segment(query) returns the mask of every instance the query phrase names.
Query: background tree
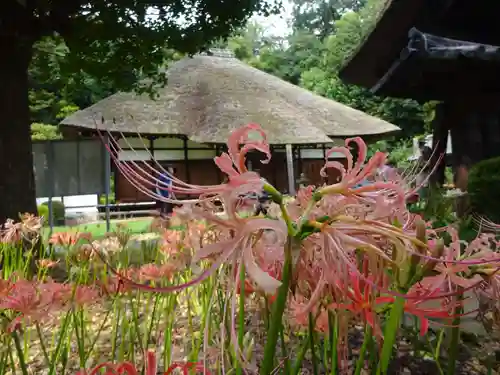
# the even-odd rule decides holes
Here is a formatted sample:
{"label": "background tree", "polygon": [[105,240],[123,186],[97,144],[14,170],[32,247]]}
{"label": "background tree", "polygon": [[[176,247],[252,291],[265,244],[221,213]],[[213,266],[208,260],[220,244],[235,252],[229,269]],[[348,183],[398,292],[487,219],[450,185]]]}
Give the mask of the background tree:
{"label": "background tree", "polygon": [[[77,79],[83,83],[89,78],[106,83],[110,82],[115,90],[152,90],[164,81],[164,76],[158,75],[158,67],[164,63],[166,47],[187,53],[193,53],[205,47],[213,40],[230,35],[235,29],[243,26],[248,18],[255,12],[265,13],[278,10],[279,4],[271,0],[233,0],[230,6],[221,6],[221,1],[185,0],[144,1],[128,0],[1,0],[0,5],[0,83],[0,169],[4,175],[0,182],[0,223],[9,217],[16,218],[19,212],[36,212],[34,179],[30,132],[30,119],[29,95],[30,85],[28,70],[33,57],[37,52],[35,45],[54,35],[63,40],[68,49],[60,66],[61,74],[79,73]],[[39,100],[46,101],[44,116],[51,116],[54,97],[49,94]],[[139,78],[152,78],[145,86]]]}
{"label": "background tree", "polygon": [[366,2],[366,0],[293,0],[292,24],[293,30],[306,30],[322,39],[335,33],[336,27],[335,22],[340,19],[343,14],[350,11],[358,11]]}

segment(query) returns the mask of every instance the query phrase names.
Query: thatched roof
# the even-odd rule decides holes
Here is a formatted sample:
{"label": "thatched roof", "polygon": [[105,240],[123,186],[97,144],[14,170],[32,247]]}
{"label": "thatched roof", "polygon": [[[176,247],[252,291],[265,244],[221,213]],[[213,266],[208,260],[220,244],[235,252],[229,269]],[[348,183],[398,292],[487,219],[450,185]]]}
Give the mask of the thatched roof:
{"label": "thatched roof", "polygon": [[160,90],[158,99],[154,101],[145,95],[139,96],[132,93],[118,93],[64,119],[61,124],[66,125],[94,129],[97,121],[105,120],[101,126],[111,131],[140,132],[145,134],[186,135],[193,141],[209,143],[224,143],[232,130],[250,122],[261,124],[267,134],[271,144],[299,144],[332,142],[327,136],[340,137],[355,135],[373,135],[400,130],[396,126],[331,100],[326,99],[245,64],[235,58],[206,56],[200,56],[183,59],[172,65],[168,72],[168,85]]}

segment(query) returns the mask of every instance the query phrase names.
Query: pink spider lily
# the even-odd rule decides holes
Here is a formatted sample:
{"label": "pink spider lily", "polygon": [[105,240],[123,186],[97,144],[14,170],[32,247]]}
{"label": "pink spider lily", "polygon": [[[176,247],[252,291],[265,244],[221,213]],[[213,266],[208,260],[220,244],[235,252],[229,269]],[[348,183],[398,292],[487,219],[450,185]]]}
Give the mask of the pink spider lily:
{"label": "pink spider lily", "polygon": [[40,268],[47,269],[53,268],[59,264],[59,260],[55,261],[51,259],[41,259],[37,260],[37,263]]}
{"label": "pink spider lily", "polygon": [[28,324],[45,320],[60,308],[59,302],[55,295],[55,291],[47,287],[48,283],[40,286],[34,282],[23,280],[19,280],[12,284],[4,291],[4,295],[0,300],[0,309],[10,310],[17,315],[12,321],[9,326],[10,331],[16,329],[21,323]]}
{"label": "pink spider lily", "polygon": [[[110,136],[110,141],[107,146],[111,156],[117,167],[127,180],[139,190],[148,196],[156,200],[177,203],[195,203],[205,199],[212,199],[217,195],[243,185],[247,187],[247,192],[259,192],[262,188],[263,182],[257,173],[248,171],[245,165],[246,154],[250,151],[257,150],[265,153],[267,157],[262,162],[267,163],[271,158],[270,149],[263,131],[258,124],[249,124],[232,132],[228,141],[228,153],[224,153],[214,159],[216,164],[228,177],[228,182],[223,184],[207,186],[188,184],[170,174],[157,161],[155,167],[146,162],[137,162],[133,161],[123,162],[119,160],[118,155],[122,150],[117,140]],[[154,192],[157,187],[161,190],[165,190],[175,194],[199,196],[199,199],[181,201],[164,197]],[[167,175],[172,181],[172,185],[167,185],[158,178],[163,174]],[[259,141],[253,141],[249,138],[249,134],[258,132],[263,138]],[[130,144],[126,145],[135,153],[134,149]],[[239,144],[243,144],[241,150]]]}
{"label": "pink spider lily", "polygon": [[[117,363],[108,362],[100,364],[89,370],[80,370],[76,375],[137,375],[142,374],[142,369],[128,361]],[[172,374],[175,369],[180,369],[184,375],[188,375],[193,370],[197,373],[201,373],[205,375],[210,375],[210,372],[204,368],[202,364],[198,362],[191,362],[183,363],[175,362],[162,374],[167,375]],[[144,375],[159,375],[156,355],[152,350],[147,350],[145,357],[145,368]]]}
{"label": "pink spider lily", "polygon": [[[292,320],[292,324],[302,327],[307,327],[309,323],[309,318],[307,310],[311,304],[305,297],[297,293],[291,298],[289,304],[290,313]],[[328,332],[329,327],[328,316],[328,311],[322,307],[316,304],[310,311],[315,318],[315,324],[314,329],[318,332]]]}
{"label": "pink spider lily", "polygon": [[69,247],[75,245],[80,239],[91,240],[92,236],[90,233],[83,233],[67,231],[65,232],[59,232],[52,234],[48,242],[53,245],[57,245],[65,247]]}
{"label": "pink spider lily", "polygon": [[282,221],[257,218],[248,218],[237,222],[235,226],[233,222],[227,222],[233,230],[234,236],[224,241],[204,246],[194,255],[193,260],[195,262],[205,258],[217,256],[209,268],[196,278],[184,284],[179,285],[159,287],[140,284],[120,274],[121,273],[110,266],[110,269],[116,274],[125,282],[136,288],[158,292],[170,292],[183,289],[201,282],[213,274],[221,265],[226,263],[230,259],[241,261],[245,264],[245,269],[252,282],[260,289],[267,293],[274,293],[281,284],[281,282],[271,276],[258,265],[253,250],[253,244],[252,239],[255,233],[264,230],[270,230],[276,233],[276,245],[283,247],[286,241],[287,235],[287,230],[286,226]]}
{"label": "pink spider lily", "polygon": [[[320,189],[321,194],[329,194],[333,193],[350,195],[353,194],[362,196],[365,199],[370,199],[370,192],[379,191],[386,189],[394,192],[394,198],[400,202],[404,200],[405,193],[398,185],[392,182],[383,182],[379,181],[360,187],[356,187],[365,179],[376,174],[378,169],[386,163],[386,155],[381,152],[376,152],[368,161],[364,166],[367,155],[367,146],[361,138],[350,138],[345,140],[345,147],[334,147],[327,151],[325,156],[326,162],[321,172],[322,177],[326,177],[326,169],[331,168],[337,169],[341,174],[341,181],[335,184]],[[332,153],[341,153],[347,159],[347,170],[339,161],[329,161],[329,158]],[[353,157],[347,146],[351,143],[356,143],[358,150],[358,158],[354,164]]]}
{"label": "pink spider lily", "polygon": [[449,228],[448,231],[452,238],[451,244],[447,247],[445,247],[443,257],[439,260],[434,267],[434,271],[438,273],[436,276],[428,276],[421,280],[419,284],[421,288],[427,290],[431,295],[434,291],[439,290],[451,293],[455,291],[457,287],[468,290],[477,286],[483,282],[483,278],[477,274],[470,275],[471,271],[469,266],[474,260],[479,258],[479,263],[487,263],[488,255],[492,258],[499,258],[496,256],[492,256],[492,252],[486,253],[479,251],[483,248],[481,240],[471,242],[462,253],[462,242],[459,240],[457,231]]}
{"label": "pink spider lily", "polygon": [[42,219],[26,212],[25,214],[20,215],[20,221],[15,223],[12,219],[8,219],[0,228],[0,243],[16,244],[23,240],[31,242],[39,236],[42,225]]}

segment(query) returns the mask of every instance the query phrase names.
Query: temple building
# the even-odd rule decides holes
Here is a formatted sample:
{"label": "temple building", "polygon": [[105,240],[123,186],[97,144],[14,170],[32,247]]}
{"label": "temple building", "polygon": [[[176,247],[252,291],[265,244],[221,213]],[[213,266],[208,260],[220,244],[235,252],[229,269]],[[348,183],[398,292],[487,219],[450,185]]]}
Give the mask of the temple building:
{"label": "temple building", "polygon": [[[225,150],[227,139],[232,131],[247,123],[256,123],[262,126],[272,149],[272,161],[267,164],[259,164],[260,155],[250,155],[250,164],[282,192],[292,192],[299,175],[304,174],[313,185],[336,181],[338,177],[332,169],[326,181],[319,175],[325,160],[325,151],[334,145],[343,143],[343,138],[351,136],[362,136],[368,141],[399,130],[397,126],[334,101],[319,96],[252,67],[231,56],[214,53],[210,56],[201,55],[176,61],[168,70],[168,84],[158,91],[158,97],[153,100],[147,95],[120,92],[110,96],[89,107],[73,114],[62,121],[61,126],[65,138],[69,139],[92,135],[98,126],[102,131],[108,131],[118,138],[122,149],[116,158],[133,166],[138,162],[152,162],[153,158],[161,164],[174,167],[178,177],[190,183],[203,185],[220,183],[224,178],[213,162],[213,158]],[[115,194],[118,202],[138,202],[148,200],[147,196],[138,190],[119,172],[115,170]],[[332,157],[344,158],[339,154]]]}
{"label": "temple building", "polygon": [[[474,1],[456,0],[386,0],[373,28],[340,72],[340,77],[344,82],[369,88],[377,95],[413,99],[423,103],[430,101],[438,101],[433,127],[433,145],[438,151],[436,155],[445,153],[450,131],[453,152],[452,163],[456,168],[461,165],[467,167],[481,160],[500,155],[500,109],[498,105],[500,97],[500,24],[498,20],[500,2],[491,0]],[[437,182],[442,182],[444,175],[444,166],[436,175]]]}

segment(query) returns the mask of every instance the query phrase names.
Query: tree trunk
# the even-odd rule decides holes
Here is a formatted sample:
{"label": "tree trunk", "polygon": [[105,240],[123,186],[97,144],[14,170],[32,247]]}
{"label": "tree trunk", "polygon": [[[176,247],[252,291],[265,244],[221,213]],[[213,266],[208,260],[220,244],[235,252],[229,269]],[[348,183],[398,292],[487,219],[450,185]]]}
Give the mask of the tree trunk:
{"label": "tree trunk", "polygon": [[17,220],[22,212],[37,213],[30,128],[30,115],[28,95],[28,68],[32,57],[33,41],[11,34],[2,34],[0,29],[0,171],[0,228],[7,218]]}

